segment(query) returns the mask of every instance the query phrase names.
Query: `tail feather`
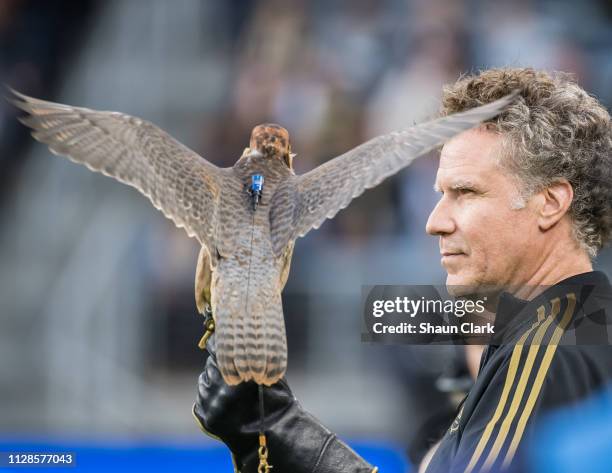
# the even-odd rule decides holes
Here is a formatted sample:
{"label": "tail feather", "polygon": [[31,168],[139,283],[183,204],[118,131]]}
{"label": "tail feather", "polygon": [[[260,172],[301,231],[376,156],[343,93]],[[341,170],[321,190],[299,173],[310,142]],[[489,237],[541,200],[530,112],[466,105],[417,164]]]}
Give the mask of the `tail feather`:
{"label": "tail feather", "polygon": [[241,298],[230,297],[222,297],[223,303],[213,309],[216,325],[215,333],[218,365],[224,379],[230,386],[251,380],[267,386],[274,384],[285,374],[287,363],[287,348],[284,321],[280,293],[265,297],[254,294],[246,308],[230,302]]}
{"label": "tail feather", "polygon": [[257,383],[262,384],[261,380],[266,370],[267,349],[265,341],[266,334],[265,327],[266,318],[264,312],[264,304],[259,300],[254,300],[251,304],[246,313],[246,331],[241,334],[244,341],[245,363],[241,368],[245,368],[243,372],[247,377],[256,381]]}

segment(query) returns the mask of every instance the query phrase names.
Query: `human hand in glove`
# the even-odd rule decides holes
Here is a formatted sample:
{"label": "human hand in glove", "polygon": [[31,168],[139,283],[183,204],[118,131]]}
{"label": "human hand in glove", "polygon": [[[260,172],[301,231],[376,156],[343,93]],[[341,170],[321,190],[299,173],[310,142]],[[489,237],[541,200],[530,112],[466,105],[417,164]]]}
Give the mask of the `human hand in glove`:
{"label": "human hand in glove", "polygon": [[[273,473],[329,473],[334,472],[375,473],[378,469],[370,465],[302,408],[284,378],[270,387],[263,386],[263,402],[264,406],[263,429],[265,433],[268,453],[267,463],[273,467]],[[236,469],[241,473],[253,473],[258,471],[259,459],[259,432],[262,425],[257,384],[249,382],[230,387],[224,382],[216,362],[213,336],[207,343],[208,357],[204,370],[199,379],[197,400],[193,407],[193,414],[203,431],[226,444],[232,453]]]}

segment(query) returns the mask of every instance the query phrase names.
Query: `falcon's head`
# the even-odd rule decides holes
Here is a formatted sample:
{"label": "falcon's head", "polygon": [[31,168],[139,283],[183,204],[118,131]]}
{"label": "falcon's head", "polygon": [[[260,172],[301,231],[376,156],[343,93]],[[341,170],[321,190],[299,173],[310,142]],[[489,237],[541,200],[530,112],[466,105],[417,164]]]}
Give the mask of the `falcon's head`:
{"label": "falcon's head", "polygon": [[256,151],[267,157],[282,159],[287,166],[292,169],[292,162],[295,154],[291,153],[291,148],[288,131],[284,128],[276,124],[267,123],[258,125],[254,127],[251,135],[249,147],[252,151]]}

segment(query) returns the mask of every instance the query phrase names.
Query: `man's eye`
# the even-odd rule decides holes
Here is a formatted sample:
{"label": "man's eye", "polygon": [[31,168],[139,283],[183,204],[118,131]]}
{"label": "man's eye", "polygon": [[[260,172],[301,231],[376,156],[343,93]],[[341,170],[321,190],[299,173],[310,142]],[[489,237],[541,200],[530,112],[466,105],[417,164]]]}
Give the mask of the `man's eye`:
{"label": "man's eye", "polygon": [[466,188],[462,188],[457,190],[458,193],[463,195],[466,194],[471,194],[475,193],[475,191],[474,189]]}

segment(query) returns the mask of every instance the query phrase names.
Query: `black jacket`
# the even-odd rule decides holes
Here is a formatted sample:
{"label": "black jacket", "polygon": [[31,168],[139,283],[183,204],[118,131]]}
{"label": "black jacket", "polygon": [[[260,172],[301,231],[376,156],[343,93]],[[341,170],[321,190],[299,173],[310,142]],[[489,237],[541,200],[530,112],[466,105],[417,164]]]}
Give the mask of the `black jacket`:
{"label": "black jacket", "polygon": [[612,380],[612,348],[608,331],[612,331],[612,288],[606,276],[600,272],[589,272],[569,278],[550,288],[528,303],[504,293],[500,298],[496,318],[496,327],[503,327],[483,353],[479,374],[474,385],[458,409],[457,416],[442,439],[426,471],[432,473],[494,471],[504,470],[523,471],[524,454],[532,439],[533,427],[545,411],[575,403],[597,391]]}

